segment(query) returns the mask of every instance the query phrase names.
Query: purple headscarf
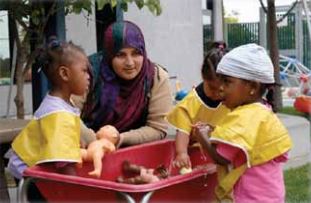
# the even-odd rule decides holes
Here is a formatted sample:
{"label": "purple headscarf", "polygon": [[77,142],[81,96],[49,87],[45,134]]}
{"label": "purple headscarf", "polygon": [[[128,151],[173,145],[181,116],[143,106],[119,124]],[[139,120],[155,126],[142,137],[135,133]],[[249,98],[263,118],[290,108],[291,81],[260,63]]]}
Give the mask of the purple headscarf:
{"label": "purple headscarf", "polygon": [[[153,79],[155,70],[154,65],[147,57],[145,46],[144,38],[142,33],[138,26],[131,22],[127,21],[120,21],[110,25],[105,32],[104,39],[104,52],[97,78],[95,75],[95,87],[88,97],[88,100],[83,111],[82,117],[88,127],[90,127],[96,131],[101,127],[108,124],[113,125],[121,132],[127,131],[145,125],[148,112],[148,102],[151,88],[153,84]],[[144,57],[141,71],[133,80],[124,80],[118,77],[111,66],[113,57],[124,47],[132,47],[137,49]]]}

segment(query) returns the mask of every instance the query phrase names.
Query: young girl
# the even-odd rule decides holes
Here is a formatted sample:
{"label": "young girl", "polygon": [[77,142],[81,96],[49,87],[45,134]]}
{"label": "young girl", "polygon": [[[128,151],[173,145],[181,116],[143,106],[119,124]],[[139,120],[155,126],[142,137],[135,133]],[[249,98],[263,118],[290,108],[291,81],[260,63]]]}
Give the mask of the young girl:
{"label": "young girl", "polygon": [[287,161],[287,153],[293,145],[287,131],[276,115],[272,112],[270,106],[265,105],[262,100],[262,96],[268,91],[272,91],[270,86],[274,83],[274,71],[272,63],[264,48],[254,44],[248,44],[235,48],[223,57],[219,64],[216,72],[221,75],[223,83],[221,87],[221,93],[224,97],[223,104],[232,110],[212,131],[209,139],[206,129],[202,131],[202,125],[197,125],[194,129],[194,133],[198,140],[217,162],[225,163],[233,169],[228,173],[223,175],[216,190],[216,194],[219,199],[223,198],[233,190],[233,194],[234,202],[263,202],[267,203],[272,202],[284,202],[285,193],[281,163]]}
{"label": "young girl", "polygon": [[176,106],[167,116],[167,121],[177,129],[176,138],[176,151],[175,166],[182,169],[184,168],[189,169],[183,171],[190,171],[191,167],[191,163],[187,151],[189,145],[193,144],[193,139],[191,135],[192,126],[199,121],[214,126],[227,114],[229,110],[225,106],[221,104],[221,98],[218,91],[220,83],[219,79],[216,75],[216,68],[218,63],[225,53],[223,43],[215,43],[216,47],[212,48],[207,54],[204,60],[201,71],[203,82],[199,85],[180,102]]}
{"label": "young girl", "polygon": [[84,51],[79,47],[70,42],[61,43],[55,39],[52,39],[47,48],[44,57],[44,63],[42,69],[51,84],[51,89],[42,102],[38,110],[34,113],[34,117],[29,123],[15,139],[12,144],[13,153],[10,158],[8,167],[12,174],[18,179],[22,178],[23,173],[26,168],[38,164],[53,164],[58,168],[60,172],[68,173],[72,173],[74,164],[81,161],[80,148],[80,129],[81,121],[79,115],[79,109],[75,108],[70,101],[71,94],[82,95],[87,91],[90,84],[89,63]]}

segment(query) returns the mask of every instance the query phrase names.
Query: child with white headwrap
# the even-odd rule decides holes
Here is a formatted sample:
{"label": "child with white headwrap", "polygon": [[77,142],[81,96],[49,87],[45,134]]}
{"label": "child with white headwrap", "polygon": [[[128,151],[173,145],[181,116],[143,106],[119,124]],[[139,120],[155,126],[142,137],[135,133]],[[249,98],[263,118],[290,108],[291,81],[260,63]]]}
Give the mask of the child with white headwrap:
{"label": "child with white headwrap", "polygon": [[216,196],[220,199],[225,199],[233,190],[233,196],[234,202],[285,202],[285,193],[282,169],[282,162],[287,161],[287,152],[292,148],[292,142],[286,129],[277,117],[268,106],[263,104],[263,96],[274,82],[274,69],[271,61],[264,48],[255,44],[248,44],[237,47],[224,56],[218,65],[217,69],[217,73],[221,75],[223,83],[221,87],[221,93],[224,97],[223,104],[232,110],[207,136],[206,129],[205,130],[199,125],[194,128],[194,134],[202,145],[218,163],[226,164],[231,170],[220,175],[219,185],[216,188]]}

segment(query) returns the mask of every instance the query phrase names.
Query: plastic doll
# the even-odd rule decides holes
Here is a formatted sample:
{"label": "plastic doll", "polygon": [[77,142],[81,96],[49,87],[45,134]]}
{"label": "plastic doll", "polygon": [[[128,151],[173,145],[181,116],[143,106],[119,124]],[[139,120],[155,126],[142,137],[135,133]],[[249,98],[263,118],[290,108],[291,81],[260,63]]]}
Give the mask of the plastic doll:
{"label": "plastic doll", "polygon": [[94,176],[98,178],[100,177],[102,169],[102,158],[104,157],[105,153],[109,153],[115,151],[116,147],[115,146],[117,143],[119,139],[119,134],[118,130],[114,127],[110,125],[107,125],[103,127],[96,133],[97,140],[96,140],[92,142],[88,145],[87,149],[81,149],[81,156],[83,161],[93,161],[94,166],[94,170],[88,173],[89,175]]}
{"label": "plastic doll", "polygon": [[160,180],[168,177],[168,172],[166,168],[162,165],[161,165],[155,169],[150,169],[143,166],[135,165],[137,164],[132,164],[128,161],[124,161],[123,164],[123,172],[125,173],[136,174],[136,176],[128,178],[124,178],[123,176],[118,177],[117,182],[123,183],[134,184],[144,184],[156,182]]}

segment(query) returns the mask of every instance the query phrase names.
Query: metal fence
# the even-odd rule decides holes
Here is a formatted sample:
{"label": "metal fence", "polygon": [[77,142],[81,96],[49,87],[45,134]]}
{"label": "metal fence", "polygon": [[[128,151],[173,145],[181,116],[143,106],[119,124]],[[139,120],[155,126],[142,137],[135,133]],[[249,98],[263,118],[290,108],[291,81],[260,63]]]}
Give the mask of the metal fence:
{"label": "metal fence", "polygon": [[[278,36],[278,45],[281,52],[286,53],[297,53],[297,42],[303,42],[303,52],[302,56],[301,61],[305,66],[311,68],[311,46],[309,37],[307,24],[306,20],[303,20],[302,25],[302,34],[298,35],[296,29],[297,23],[294,14],[290,14],[285,18],[281,24],[278,24],[277,32]],[[231,23],[229,24],[225,24],[225,38],[230,49],[234,48],[240,45],[248,43],[255,43],[260,44],[260,36],[259,23]],[[212,29],[210,25],[204,25],[204,47],[207,47],[208,43],[213,39],[212,33]],[[267,49],[269,49],[269,41],[267,44]],[[294,54],[289,57],[296,57]],[[301,40],[297,40],[300,36]],[[269,32],[269,29],[266,30]]]}
{"label": "metal fence", "polygon": [[234,23],[232,24],[226,24],[227,28],[227,38],[228,46],[229,48],[233,48],[243,44],[250,43],[259,43],[259,23]]}

